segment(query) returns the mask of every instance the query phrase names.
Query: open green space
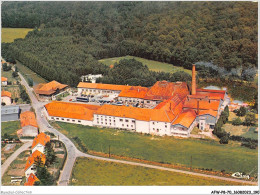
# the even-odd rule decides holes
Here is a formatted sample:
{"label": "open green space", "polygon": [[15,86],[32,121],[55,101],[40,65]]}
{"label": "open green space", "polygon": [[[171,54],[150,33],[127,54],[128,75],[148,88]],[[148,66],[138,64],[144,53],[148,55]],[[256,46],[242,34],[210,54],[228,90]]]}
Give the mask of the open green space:
{"label": "open green space", "polygon": [[19,98],[18,99],[16,103],[17,104],[26,104],[26,101],[23,101],[23,100],[20,95],[21,93],[19,86],[20,85],[8,85],[6,86],[2,86],[3,89],[7,91],[11,92],[11,96],[14,102],[15,98]]}
{"label": "open green space", "polygon": [[21,128],[20,123],[20,121],[10,121],[6,122],[1,122],[1,137],[3,137],[5,133],[8,135],[9,135],[15,138],[19,138],[17,136],[17,130]]}
{"label": "open green space", "polygon": [[126,131],[113,129],[92,127],[59,122],[55,122],[54,126],[59,129],[62,133],[66,134],[69,138],[78,137],[87,148],[87,149],[99,152],[108,153],[110,148],[111,154],[119,155],[134,158],[164,163],[177,164],[188,166],[190,166],[190,160],[192,155],[192,166],[195,168],[206,168],[218,171],[224,170],[227,172],[244,172],[248,173],[257,166],[257,159],[258,161],[257,151],[243,147],[238,144],[221,145],[219,142],[213,140],[191,139],[193,138],[185,139],[180,139],[168,136],[162,137],[147,135]]}
{"label": "open green space", "polygon": [[178,173],[160,170],[118,163],[96,160],[84,158],[77,159],[72,173],[71,184],[76,186],[81,185],[88,186],[99,185],[103,185],[107,186],[116,185],[120,186],[121,185],[130,186],[134,185],[143,186],[155,185],[159,186],[180,185],[194,186],[199,185],[242,185],[238,183],[218,180],[208,179],[204,177],[200,177],[194,176]]}
{"label": "open green space", "polygon": [[33,80],[33,84],[34,86],[40,83],[46,83],[47,81],[40,76],[38,75],[30,69],[21,63],[22,62],[17,61],[16,66],[18,67],[18,71],[25,77],[26,80],[27,78],[27,82],[30,77]]}
{"label": "open green space", "polygon": [[[230,112],[228,120],[230,122],[225,124],[224,123],[223,128],[224,128],[226,132],[230,133],[230,135],[242,136],[242,137],[254,139],[258,140],[258,134],[255,130],[257,129],[257,127],[245,126],[241,125],[237,126],[232,125],[232,120],[236,118],[238,118],[234,112]],[[244,115],[243,117],[238,117],[242,120],[240,121],[244,121],[245,119]]]}
{"label": "open green space", "polygon": [[108,66],[113,65],[117,62],[117,64],[120,60],[125,59],[134,59],[142,63],[144,64],[142,65],[147,65],[148,67],[151,71],[162,72],[166,72],[173,73],[179,71],[183,71],[189,73],[191,76],[191,70],[185,69],[182,67],[178,67],[171,64],[161,62],[150,60],[145,59],[143,58],[131,56],[122,56],[124,57],[119,57],[103,59],[102,59],[98,61]]}
{"label": "open green space", "polygon": [[29,33],[27,32],[34,30],[30,28],[2,28],[1,31],[1,42],[11,43],[12,42],[16,39],[19,38],[25,38],[25,36]]}
{"label": "open green space", "polygon": [[12,75],[13,71],[11,70],[9,71],[1,71],[1,75],[2,77],[6,77],[8,81],[8,82],[12,82],[12,84],[16,84],[17,80],[21,78],[17,77],[15,79]]}

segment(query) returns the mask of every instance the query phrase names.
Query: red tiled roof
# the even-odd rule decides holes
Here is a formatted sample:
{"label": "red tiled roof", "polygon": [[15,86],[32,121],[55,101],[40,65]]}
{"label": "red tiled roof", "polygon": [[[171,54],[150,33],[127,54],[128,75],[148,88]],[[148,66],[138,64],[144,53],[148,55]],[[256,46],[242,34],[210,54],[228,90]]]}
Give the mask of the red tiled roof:
{"label": "red tiled roof", "polygon": [[189,128],[192,123],[193,123],[196,118],[196,114],[194,110],[190,109],[189,110],[183,111],[178,117],[172,124],[173,125],[179,124],[185,127]]}
{"label": "red tiled roof", "polygon": [[82,104],[65,102],[53,101],[53,102],[46,104],[45,107],[46,108],[48,113],[50,116],[54,116],[68,118],[80,119],[85,120],[89,120],[89,121],[93,119],[93,112],[100,108],[101,107],[96,105]]}
{"label": "red tiled roof", "polygon": [[1,77],[1,82],[6,81],[7,81],[7,78],[5,77]]}
{"label": "red tiled roof", "polygon": [[145,87],[137,86],[133,86],[128,89],[125,89],[121,91],[118,97],[126,97],[135,98],[139,98],[143,99],[144,98],[146,94],[149,89]]}
{"label": "red tiled roof", "polygon": [[41,83],[37,85],[34,89],[37,94],[48,95],[50,95],[54,93],[58,90],[61,90],[67,87],[68,87],[68,85],[62,84],[56,81],[52,81],[50,82],[45,84]]}
{"label": "red tiled roof", "polygon": [[5,90],[1,91],[1,97],[7,97],[11,98],[11,93],[8,91],[3,91]]}
{"label": "red tiled roof", "polygon": [[219,106],[220,102],[219,100],[217,101],[208,101],[204,100],[190,99],[186,99],[186,100],[183,107],[186,108],[198,109],[197,108],[197,101],[199,101],[199,109],[202,110],[209,110],[211,109],[215,111],[218,111]]}
{"label": "red tiled roof", "polygon": [[28,178],[26,183],[24,183],[24,186],[33,186],[36,181],[41,181],[32,173],[31,173]]}
{"label": "red tiled roof", "polygon": [[207,114],[212,116],[217,117],[218,112],[217,111],[213,111],[212,109],[208,110],[204,110],[200,111],[199,112],[200,117],[202,115],[206,115]]}
{"label": "red tiled roof", "polygon": [[207,97],[210,99],[221,99],[223,100],[225,96],[226,91],[222,90],[217,90],[201,89],[197,89],[196,95],[192,95],[194,98]]}
{"label": "red tiled roof", "polygon": [[224,90],[218,90],[204,89],[198,89],[200,88],[196,89],[196,92],[203,92],[216,93],[220,93],[224,94],[227,92]]}
{"label": "red tiled roof", "polygon": [[167,108],[161,109],[151,109],[132,107],[122,106],[108,105],[104,105],[93,114],[95,114],[113,116],[125,118],[132,118],[137,120],[148,121],[152,121],[171,122],[181,111],[182,106],[180,102],[175,109],[176,110],[165,109]]}
{"label": "red tiled roof", "polygon": [[175,83],[164,81],[157,81],[149,90],[144,98],[144,99],[153,100],[162,100],[160,101],[166,100],[170,98],[176,94],[176,93],[180,93],[184,92],[184,93],[188,92],[187,84],[183,82],[179,82]]}
{"label": "red tiled roof", "polygon": [[47,142],[50,142],[50,136],[47,135],[43,133],[41,133],[39,134],[35,137],[33,141],[32,146],[31,148],[33,149],[37,144],[41,144],[41,145],[45,146]]}
{"label": "red tiled roof", "polygon": [[106,84],[96,83],[92,83],[80,82],[77,87],[79,88],[83,88],[98,89],[109,90],[120,91],[131,88],[131,86],[123,85]]}
{"label": "red tiled roof", "polygon": [[42,162],[44,163],[42,164],[45,164],[46,158],[45,154],[44,154],[37,150],[35,150],[32,154],[32,155],[28,157],[25,167],[24,171],[25,169],[25,171],[34,164],[34,163],[38,156],[39,157],[40,157]]}
{"label": "red tiled roof", "polygon": [[21,127],[27,126],[29,125],[31,126],[38,127],[36,119],[34,112],[28,111],[21,113],[20,116]]}

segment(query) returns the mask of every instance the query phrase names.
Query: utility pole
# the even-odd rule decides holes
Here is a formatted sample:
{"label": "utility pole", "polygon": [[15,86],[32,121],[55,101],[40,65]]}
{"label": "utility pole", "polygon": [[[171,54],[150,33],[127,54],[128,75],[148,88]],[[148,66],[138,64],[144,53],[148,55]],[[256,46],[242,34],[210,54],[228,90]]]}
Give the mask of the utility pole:
{"label": "utility pole", "polygon": [[109,146],[109,159],[110,157],[110,144]]}
{"label": "utility pole", "polygon": [[192,157],[191,155],[190,164],[190,170],[192,170]]}

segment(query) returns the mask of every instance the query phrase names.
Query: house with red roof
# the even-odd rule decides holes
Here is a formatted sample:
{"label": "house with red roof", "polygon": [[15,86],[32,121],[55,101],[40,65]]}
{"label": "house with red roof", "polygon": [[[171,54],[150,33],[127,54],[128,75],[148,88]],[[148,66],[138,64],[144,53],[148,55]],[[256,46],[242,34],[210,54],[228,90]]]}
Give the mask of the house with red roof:
{"label": "house with red roof", "polygon": [[47,135],[43,133],[38,134],[35,138],[34,138],[31,149],[32,149],[32,152],[39,151],[39,152],[44,153],[44,150],[46,143],[50,142],[50,136]]}
{"label": "house with red roof", "polygon": [[37,95],[41,98],[46,99],[51,99],[55,98],[55,96],[67,90],[68,89],[68,85],[62,84],[54,80],[48,83],[41,83],[34,87],[34,90]]}
{"label": "house with red roof", "polygon": [[34,185],[36,181],[40,181],[32,172],[27,179],[27,180],[24,184],[24,186],[33,186]]}
{"label": "house with red roof", "polygon": [[1,84],[2,86],[6,86],[7,84],[7,80],[9,80],[5,77],[1,77]]}
{"label": "house with red roof", "polygon": [[36,150],[30,155],[32,156],[29,156],[26,162],[25,169],[24,167],[25,175],[28,178],[31,174],[35,174],[36,172],[36,168],[35,164],[39,159],[44,165],[46,161],[46,157],[45,154],[44,154],[38,150]]}
{"label": "house with red roof", "polygon": [[37,136],[38,134],[38,126],[34,112],[28,111],[27,111],[20,114],[20,121],[22,129],[17,132],[19,135],[26,136]]}
{"label": "house with red roof", "polygon": [[12,103],[12,97],[11,99],[12,94],[8,91],[2,90],[1,93],[1,103],[5,103],[5,105],[11,105]]}

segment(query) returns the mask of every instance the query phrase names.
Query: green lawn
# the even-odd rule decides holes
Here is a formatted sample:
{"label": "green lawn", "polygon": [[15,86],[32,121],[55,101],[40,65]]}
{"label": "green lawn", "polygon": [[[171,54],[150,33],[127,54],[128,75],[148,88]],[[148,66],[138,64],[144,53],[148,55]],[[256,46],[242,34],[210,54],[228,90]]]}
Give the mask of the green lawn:
{"label": "green lawn", "polygon": [[1,75],[2,77],[6,77],[8,80],[8,82],[12,82],[13,85],[15,83],[16,85],[17,80],[19,77],[14,78],[12,75],[13,71],[11,70],[9,71],[1,71]]}
{"label": "green lawn", "polygon": [[[247,138],[258,139],[258,133],[255,132],[256,128],[257,127],[243,126],[244,125],[235,126],[230,123],[227,123],[223,125],[223,129],[224,128],[226,132],[231,133],[229,134],[234,135],[241,136]],[[234,112],[230,112],[228,120],[231,122],[232,122],[232,120],[238,117]],[[245,117],[239,117],[243,122],[245,119]]]}
{"label": "green lawn", "polygon": [[179,71],[183,71],[189,73],[191,76],[191,70],[188,70],[181,67],[175,66],[174,66],[171,64],[159,62],[158,61],[148,60],[143,58],[131,56],[122,56],[124,57],[119,57],[103,59],[102,59],[98,61],[104,64],[109,66],[113,64],[114,65],[117,61],[117,63],[122,59],[133,59],[133,58],[138,61],[143,63],[143,65],[147,65],[150,70],[158,72],[160,71],[163,72],[168,72],[173,73]]}
{"label": "green lawn", "polygon": [[111,154],[119,155],[147,160],[151,161],[185,165],[189,167],[191,155],[192,157],[192,164],[194,168],[206,168],[221,171],[219,170],[224,170],[228,172],[249,172],[256,167],[258,158],[257,154],[257,150],[252,150],[241,146],[237,144],[223,145],[220,144],[216,141],[211,140],[185,139],[179,139],[172,137],[153,137],[149,135],[145,135],[112,129],[100,128],[78,125],[59,122],[55,122],[56,126],[62,133],[67,134],[70,138],[78,136],[89,150],[97,151],[99,152],[108,153],[109,145],[111,149]]}
{"label": "green lawn", "polygon": [[25,38],[25,37],[28,33],[28,32],[33,30],[34,29],[24,28],[2,28],[1,33],[1,42],[5,42],[8,43],[13,42],[15,39],[20,38]]}
{"label": "green lawn", "polygon": [[1,122],[1,137],[3,137],[3,136],[6,132],[9,136],[10,135],[15,138],[19,138],[17,136],[17,130],[21,128],[20,123],[20,121],[10,121],[8,122]]}
{"label": "green lawn", "polygon": [[218,180],[209,179],[202,177],[193,176],[184,174],[160,170],[124,164],[83,158],[79,158],[74,165],[71,181],[71,185],[80,186],[82,185],[87,186],[102,185],[109,186],[113,185],[126,186],[131,186],[135,185],[140,186],[148,186],[155,185],[159,186],[180,185],[194,186],[201,185],[242,185],[238,183]]}

